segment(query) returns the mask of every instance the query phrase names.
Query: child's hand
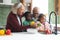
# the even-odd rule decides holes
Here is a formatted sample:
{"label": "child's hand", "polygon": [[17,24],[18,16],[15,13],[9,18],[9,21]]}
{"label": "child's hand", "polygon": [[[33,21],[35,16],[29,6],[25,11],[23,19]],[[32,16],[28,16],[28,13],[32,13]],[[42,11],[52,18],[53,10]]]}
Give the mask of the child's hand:
{"label": "child's hand", "polygon": [[48,30],[45,30],[46,35],[47,34],[51,34],[52,33],[51,30],[47,29]]}
{"label": "child's hand", "polygon": [[38,32],[45,32],[43,31],[45,30],[42,29],[38,30]]}

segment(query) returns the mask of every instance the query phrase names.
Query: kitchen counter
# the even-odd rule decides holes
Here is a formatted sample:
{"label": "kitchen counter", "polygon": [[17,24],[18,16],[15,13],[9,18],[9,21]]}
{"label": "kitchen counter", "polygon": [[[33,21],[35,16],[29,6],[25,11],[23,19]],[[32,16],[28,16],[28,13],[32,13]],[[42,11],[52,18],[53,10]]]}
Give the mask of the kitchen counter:
{"label": "kitchen counter", "polygon": [[[16,32],[18,33],[13,33],[10,35],[8,35],[0,36],[0,40],[60,40],[60,32],[58,32],[58,35],[52,34],[47,34],[35,33],[23,32]],[[57,26],[60,27],[60,24]],[[60,28],[59,27],[59,29],[60,29]]]}
{"label": "kitchen counter", "polygon": [[19,32],[17,33],[13,33],[10,35],[8,35],[0,36],[0,40],[60,40],[60,34],[57,35],[53,34],[45,34],[37,33],[33,33],[23,32]]}

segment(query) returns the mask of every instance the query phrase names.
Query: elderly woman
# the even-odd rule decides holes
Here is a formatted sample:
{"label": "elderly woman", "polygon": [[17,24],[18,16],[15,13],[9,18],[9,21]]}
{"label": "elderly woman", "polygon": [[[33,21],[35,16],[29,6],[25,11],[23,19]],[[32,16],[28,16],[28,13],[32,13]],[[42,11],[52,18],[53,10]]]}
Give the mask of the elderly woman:
{"label": "elderly woman", "polygon": [[21,3],[17,3],[13,6],[12,10],[8,16],[7,21],[6,29],[11,29],[12,32],[21,32],[27,29],[28,28],[30,27],[28,26],[24,27],[22,23],[22,21],[25,19],[22,20],[25,7],[24,9],[24,7]]}

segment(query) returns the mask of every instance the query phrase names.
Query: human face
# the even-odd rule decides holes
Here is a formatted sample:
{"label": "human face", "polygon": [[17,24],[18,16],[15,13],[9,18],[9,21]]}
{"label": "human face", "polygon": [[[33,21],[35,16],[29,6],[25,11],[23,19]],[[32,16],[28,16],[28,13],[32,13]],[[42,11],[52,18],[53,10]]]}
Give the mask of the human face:
{"label": "human face", "polygon": [[35,18],[37,18],[39,13],[38,9],[36,7],[33,11],[33,14]]}
{"label": "human face", "polygon": [[35,13],[34,16],[36,19],[38,17],[38,13]]}
{"label": "human face", "polygon": [[28,14],[26,18],[27,20],[31,20],[32,18],[31,14]]}
{"label": "human face", "polygon": [[46,21],[46,17],[44,16],[39,19],[41,23],[44,23]]}
{"label": "human face", "polygon": [[35,15],[35,13],[39,13],[38,10],[39,9],[35,9],[33,12]]}
{"label": "human face", "polygon": [[18,9],[17,11],[18,15],[23,15],[24,11],[24,7],[23,6],[19,8]]}
{"label": "human face", "polygon": [[39,11],[40,10],[36,7],[33,8],[33,13],[38,13]]}

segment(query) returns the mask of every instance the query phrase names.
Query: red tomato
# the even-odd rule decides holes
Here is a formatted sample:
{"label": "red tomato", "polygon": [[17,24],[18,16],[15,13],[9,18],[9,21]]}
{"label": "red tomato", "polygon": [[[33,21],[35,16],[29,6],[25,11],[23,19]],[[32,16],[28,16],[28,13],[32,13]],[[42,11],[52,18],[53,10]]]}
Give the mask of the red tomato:
{"label": "red tomato", "polygon": [[9,29],[6,30],[6,35],[10,35],[11,34],[11,30]]}
{"label": "red tomato", "polygon": [[51,34],[51,31],[49,30],[45,30],[46,35],[47,34]]}

